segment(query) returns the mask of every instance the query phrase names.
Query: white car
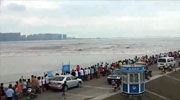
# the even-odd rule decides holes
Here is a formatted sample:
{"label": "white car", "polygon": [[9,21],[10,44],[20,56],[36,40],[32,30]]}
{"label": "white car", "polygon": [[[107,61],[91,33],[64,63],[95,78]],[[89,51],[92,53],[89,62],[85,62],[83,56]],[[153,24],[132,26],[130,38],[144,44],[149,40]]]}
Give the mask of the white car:
{"label": "white car", "polygon": [[67,75],[63,75],[57,76],[51,79],[49,83],[49,87],[53,89],[56,89],[61,90],[62,88],[62,84],[66,81],[67,86],[65,87],[65,91],[66,90],[73,87],[77,87],[81,86],[83,82],[82,79],[77,78],[69,74]]}
{"label": "white car", "polygon": [[171,66],[171,67],[175,67],[176,61],[175,62],[174,57],[161,57],[158,59],[157,66],[158,68],[162,67],[167,68]]}

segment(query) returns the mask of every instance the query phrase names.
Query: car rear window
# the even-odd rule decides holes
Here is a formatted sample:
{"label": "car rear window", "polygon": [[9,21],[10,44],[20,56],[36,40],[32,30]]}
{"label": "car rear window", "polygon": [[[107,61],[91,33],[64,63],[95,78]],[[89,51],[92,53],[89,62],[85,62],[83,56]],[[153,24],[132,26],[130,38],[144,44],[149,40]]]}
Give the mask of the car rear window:
{"label": "car rear window", "polygon": [[158,62],[166,62],[166,59],[159,59]]}
{"label": "car rear window", "polygon": [[58,81],[63,81],[64,77],[54,77],[53,80]]}

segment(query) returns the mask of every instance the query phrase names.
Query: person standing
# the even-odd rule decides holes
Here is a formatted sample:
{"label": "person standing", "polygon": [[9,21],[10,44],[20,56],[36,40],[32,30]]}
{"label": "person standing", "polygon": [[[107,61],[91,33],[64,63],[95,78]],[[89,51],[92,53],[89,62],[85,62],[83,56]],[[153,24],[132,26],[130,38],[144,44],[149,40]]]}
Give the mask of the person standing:
{"label": "person standing", "polygon": [[174,67],[175,72],[177,72],[176,68],[176,64]]}
{"label": "person standing", "polygon": [[88,81],[88,69],[86,67],[84,70],[85,81]]}
{"label": "person standing", "polygon": [[49,88],[49,84],[48,86],[49,82],[49,78],[47,74],[45,76],[45,89],[48,90]]}
{"label": "person standing", "polygon": [[36,79],[34,75],[31,75],[31,87],[33,92],[35,93],[36,91],[36,82],[37,84]]}
{"label": "person standing", "polygon": [[71,73],[71,75],[75,77],[76,75],[74,68]]}
{"label": "person standing", "polygon": [[7,100],[13,100],[14,90],[12,88],[12,84],[10,84],[7,91],[6,92]]}
{"label": "person standing", "polygon": [[5,94],[5,90],[3,85],[5,84],[1,83],[0,88],[0,100],[5,100],[6,96]]}
{"label": "person standing", "polygon": [[[62,98],[63,96],[65,100],[66,98],[66,92],[65,94],[67,86],[67,84],[65,80],[64,83],[62,86]],[[61,97],[60,96],[60,98],[61,98]]]}
{"label": "person standing", "polygon": [[37,84],[37,91],[38,93],[42,93],[42,82],[41,77],[38,77]]}
{"label": "person standing", "polygon": [[23,95],[24,96],[26,96],[27,90],[27,84],[26,79],[23,79],[22,85]]}
{"label": "person standing", "polygon": [[14,93],[15,91],[14,96],[14,100],[18,100],[18,99],[20,92],[19,93],[18,89],[16,84],[15,86]]}
{"label": "person standing", "polygon": [[45,80],[42,76],[42,80],[41,78],[42,82],[42,91],[45,91]]}
{"label": "person standing", "polygon": [[115,82],[113,79],[111,83],[112,85],[114,93],[115,91],[116,93],[117,86],[116,82]]}
{"label": "person standing", "polygon": [[81,69],[79,65],[76,66],[76,71],[78,71],[78,76],[80,76],[80,71]]}
{"label": "person standing", "polygon": [[85,77],[84,79],[84,72],[83,68],[81,68],[80,73],[80,77],[84,82]]}
{"label": "person standing", "polygon": [[79,75],[77,70],[75,70],[75,77],[78,78],[79,78]]}

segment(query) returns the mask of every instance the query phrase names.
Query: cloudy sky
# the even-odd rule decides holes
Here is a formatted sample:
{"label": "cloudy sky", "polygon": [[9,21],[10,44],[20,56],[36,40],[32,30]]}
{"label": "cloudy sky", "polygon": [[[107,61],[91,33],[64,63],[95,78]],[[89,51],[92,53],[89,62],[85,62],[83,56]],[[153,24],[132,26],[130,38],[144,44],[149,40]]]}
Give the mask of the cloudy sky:
{"label": "cloudy sky", "polygon": [[148,0],[117,0],[112,1],[108,0],[91,0],[87,1],[83,0],[47,0],[49,1],[43,0],[0,0],[0,32],[21,32],[21,34],[26,34],[47,33],[65,33],[71,37],[160,37],[158,36],[167,37],[180,37],[180,1],[176,0],[171,1],[165,0],[152,1]]}

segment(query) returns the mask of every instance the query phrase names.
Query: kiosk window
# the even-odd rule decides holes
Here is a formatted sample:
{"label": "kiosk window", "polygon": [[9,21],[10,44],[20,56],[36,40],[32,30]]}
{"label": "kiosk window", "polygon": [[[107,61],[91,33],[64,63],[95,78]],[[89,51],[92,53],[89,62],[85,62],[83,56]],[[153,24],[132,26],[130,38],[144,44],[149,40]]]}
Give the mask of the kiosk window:
{"label": "kiosk window", "polygon": [[145,80],[145,73],[140,73],[140,82],[144,82]]}
{"label": "kiosk window", "polygon": [[127,73],[122,73],[123,75],[123,81],[126,82],[127,82]]}
{"label": "kiosk window", "polygon": [[130,74],[130,82],[138,82],[138,74]]}

